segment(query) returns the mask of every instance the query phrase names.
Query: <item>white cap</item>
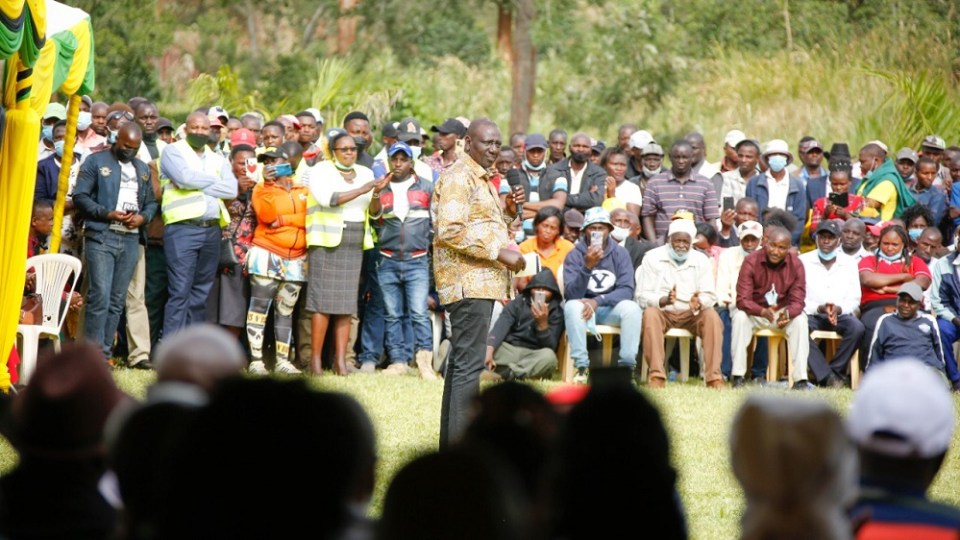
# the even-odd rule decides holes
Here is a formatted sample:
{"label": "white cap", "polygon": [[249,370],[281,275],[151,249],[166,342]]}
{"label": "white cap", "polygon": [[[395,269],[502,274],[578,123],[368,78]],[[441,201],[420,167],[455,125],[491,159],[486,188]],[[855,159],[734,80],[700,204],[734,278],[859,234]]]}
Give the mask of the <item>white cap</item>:
{"label": "white cap", "polygon": [[888,148],[886,144],[879,140],[871,140],[863,146],[867,146],[871,144],[875,144],[881,148],[885,153],[889,152]]}
{"label": "white cap", "polygon": [[905,358],[890,360],[872,367],[866,372],[859,390],[855,395],[847,421],[847,428],[851,437],[860,447],[891,457],[907,457],[928,458],[938,456],[946,451],[950,443],[954,428],[954,405],[944,380],[930,367],[918,360]]}
{"label": "white cap", "polygon": [[648,144],[656,142],[651,134],[645,130],[639,130],[632,134],[628,142],[628,149],[633,148],[645,148]]}
{"label": "white cap", "polygon": [[324,119],[320,112],[317,108],[309,108],[305,111],[310,113],[315,119],[318,124],[324,124]]}
{"label": "white cap", "polygon": [[746,139],[745,135],[742,131],[734,129],[735,130],[728,131],[725,136],[724,139],[725,144],[730,146],[731,148],[735,148],[739,143]]}
{"label": "white cap", "polygon": [[738,238],[742,239],[748,236],[752,236],[758,239],[762,239],[763,235],[763,228],[761,224],[756,221],[749,220],[742,223],[738,228]]}
{"label": "white cap", "polygon": [[680,233],[680,232],[689,234],[691,241],[695,239],[697,232],[696,225],[692,220],[686,219],[675,219],[669,224],[667,236],[668,238],[675,233]]}

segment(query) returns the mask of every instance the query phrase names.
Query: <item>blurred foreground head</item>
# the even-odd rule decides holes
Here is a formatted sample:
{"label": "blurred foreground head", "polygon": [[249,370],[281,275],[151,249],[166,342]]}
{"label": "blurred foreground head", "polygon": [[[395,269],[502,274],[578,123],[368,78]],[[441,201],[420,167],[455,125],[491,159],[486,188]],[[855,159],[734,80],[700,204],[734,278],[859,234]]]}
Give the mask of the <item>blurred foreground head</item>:
{"label": "blurred foreground head", "polygon": [[[157,348],[154,362],[157,373],[157,386],[148,390],[148,401],[166,400],[203,401],[205,393],[210,392],[220,380],[241,374],[246,365],[247,357],[236,337],[218,326],[206,322],[190,326],[164,339]],[[177,383],[169,385],[165,383]]]}

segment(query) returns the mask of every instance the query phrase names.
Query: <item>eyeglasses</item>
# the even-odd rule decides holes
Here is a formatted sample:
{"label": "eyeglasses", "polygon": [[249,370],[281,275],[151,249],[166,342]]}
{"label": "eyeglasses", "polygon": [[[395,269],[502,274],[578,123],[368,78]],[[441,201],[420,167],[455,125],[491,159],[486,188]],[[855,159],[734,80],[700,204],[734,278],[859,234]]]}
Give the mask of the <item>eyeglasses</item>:
{"label": "eyeglasses", "polygon": [[347,147],[335,148],[334,151],[339,152],[349,153],[353,153],[357,152],[357,147],[355,146],[351,146],[353,147]]}

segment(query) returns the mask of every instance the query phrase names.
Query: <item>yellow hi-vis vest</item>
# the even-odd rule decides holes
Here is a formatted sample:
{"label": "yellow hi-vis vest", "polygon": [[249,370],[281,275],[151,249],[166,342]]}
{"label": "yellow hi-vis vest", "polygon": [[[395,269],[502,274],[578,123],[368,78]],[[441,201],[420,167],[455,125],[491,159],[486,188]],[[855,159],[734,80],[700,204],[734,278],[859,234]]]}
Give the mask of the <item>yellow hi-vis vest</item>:
{"label": "yellow hi-vis vest", "polygon": [[[311,193],[307,199],[306,234],[307,247],[319,246],[324,247],[336,247],[340,245],[344,223],[342,216],[342,207],[328,207],[319,204]],[[364,234],[362,248],[367,251],[375,246],[374,232],[367,213],[364,223]]]}
{"label": "yellow hi-vis vest", "polygon": [[[203,215],[207,208],[204,194],[201,190],[177,188],[168,177],[161,176],[162,197],[161,206],[162,219],[165,225],[198,218]],[[205,159],[201,160],[195,151],[184,139],[171,145],[176,147],[192,169],[201,170],[211,175],[220,176],[222,170],[223,158],[204,147]],[[230,222],[230,215],[222,199],[218,199],[220,227],[226,227]]]}

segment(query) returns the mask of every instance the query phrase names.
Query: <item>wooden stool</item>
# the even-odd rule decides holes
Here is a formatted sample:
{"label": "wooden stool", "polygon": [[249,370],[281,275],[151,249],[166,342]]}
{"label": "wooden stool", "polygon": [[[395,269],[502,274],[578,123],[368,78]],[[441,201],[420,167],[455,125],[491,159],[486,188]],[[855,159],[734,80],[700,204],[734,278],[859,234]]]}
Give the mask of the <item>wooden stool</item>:
{"label": "wooden stool", "polygon": [[[695,336],[690,332],[686,330],[677,328],[670,328],[664,334],[664,339],[677,339],[680,350],[680,369],[681,367],[680,378],[681,382],[687,382],[689,378],[690,352],[690,342]],[[642,357],[641,380],[646,381],[648,377],[648,371],[649,367],[647,357]]]}
{"label": "wooden stool", "polygon": [[[810,338],[815,341],[818,340],[828,340],[826,347],[826,358],[828,363],[832,361],[836,353],[837,344],[843,337],[836,332],[831,331],[816,330],[810,333]],[[859,359],[859,347],[854,350],[849,363],[851,382],[851,388],[854,390],[858,389],[860,376]]]}
{"label": "wooden stool", "polygon": [[[603,344],[603,349],[602,366],[607,367],[612,365],[613,336],[620,335],[620,327],[604,325],[596,325],[597,333],[602,336]],[[558,357],[560,360],[560,365],[561,377],[564,382],[572,382],[575,371],[568,341],[561,336],[561,344],[558,348]]]}
{"label": "wooden stool", "polygon": [[[783,330],[767,328],[754,329],[751,349],[755,349],[758,338],[766,337],[768,340],[768,353],[767,382],[776,382],[780,374],[779,351],[781,343],[785,340],[786,334]],[[786,368],[788,380],[788,387],[793,385],[792,373],[789,355],[787,355],[787,361],[784,365]]]}

